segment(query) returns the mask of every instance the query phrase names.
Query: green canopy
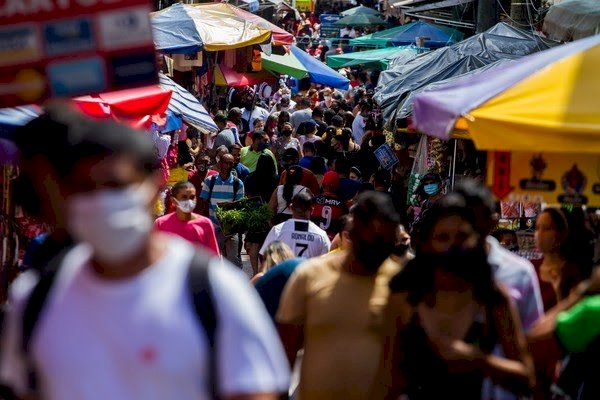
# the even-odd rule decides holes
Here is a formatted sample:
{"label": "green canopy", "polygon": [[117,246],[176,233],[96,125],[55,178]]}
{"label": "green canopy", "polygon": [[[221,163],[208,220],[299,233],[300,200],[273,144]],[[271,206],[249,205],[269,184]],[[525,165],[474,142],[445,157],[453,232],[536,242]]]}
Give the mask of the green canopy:
{"label": "green canopy", "polygon": [[337,68],[359,65],[366,65],[383,70],[386,69],[388,64],[391,59],[395,59],[399,57],[406,57],[407,60],[416,57],[420,49],[413,46],[403,46],[401,47],[393,47],[349,53],[329,56],[327,58],[327,65],[334,69]]}
{"label": "green canopy", "polygon": [[351,15],[379,15],[380,13],[376,10],[372,8],[366,7],[362,5],[360,5],[360,6],[349,9],[340,13],[341,16],[343,17]]}
{"label": "green canopy", "polygon": [[350,45],[353,46],[378,47],[392,46],[391,39],[399,33],[407,29],[409,24],[405,24],[407,25],[402,25],[392,28],[355,38],[350,40]]}
{"label": "green canopy", "polygon": [[336,26],[353,26],[357,27],[362,26],[380,25],[384,25],[388,24],[378,16],[374,15],[355,14],[344,17],[333,24]]}
{"label": "green canopy", "polygon": [[263,52],[261,55],[263,67],[267,70],[276,73],[284,75],[288,75],[298,79],[304,78],[309,75],[307,70],[294,55],[290,53],[283,55],[277,55],[275,54],[267,55]]}

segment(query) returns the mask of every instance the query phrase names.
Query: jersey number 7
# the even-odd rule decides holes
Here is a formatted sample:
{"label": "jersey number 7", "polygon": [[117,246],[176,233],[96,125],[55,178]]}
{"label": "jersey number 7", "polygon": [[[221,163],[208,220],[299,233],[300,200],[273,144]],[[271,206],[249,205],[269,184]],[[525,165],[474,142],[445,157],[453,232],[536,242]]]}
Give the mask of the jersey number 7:
{"label": "jersey number 7", "polygon": [[295,245],[296,249],[295,249],[298,257],[302,257],[308,248],[308,244],[306,243],[296,243]]}

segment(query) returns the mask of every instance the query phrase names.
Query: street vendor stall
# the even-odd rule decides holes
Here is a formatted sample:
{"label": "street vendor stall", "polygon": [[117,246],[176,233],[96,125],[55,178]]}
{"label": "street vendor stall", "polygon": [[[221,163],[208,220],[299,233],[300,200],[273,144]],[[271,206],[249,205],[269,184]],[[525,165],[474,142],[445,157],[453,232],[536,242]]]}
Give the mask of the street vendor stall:
{"label": "street vendor stall", "polygon": [[447,141],[456,131],[473,140],[478,149],[488,151],[488,182],[499,199],[593,206],[600,207],[600,104],[594,99],[600,88],[597,72],[600,67],[600,36],[595,36],[541,52],[478,74],[455,80],[447,85],[417,95],[414,102],[414,122],[419,131]]}

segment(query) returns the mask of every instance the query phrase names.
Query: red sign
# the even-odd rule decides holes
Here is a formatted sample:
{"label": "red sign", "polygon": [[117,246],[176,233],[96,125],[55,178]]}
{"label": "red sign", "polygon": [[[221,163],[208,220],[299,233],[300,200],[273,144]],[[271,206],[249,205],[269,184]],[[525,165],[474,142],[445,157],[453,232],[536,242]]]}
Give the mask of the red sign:
{"label": "red sign", "polygon": [[492,191],[499,200],[503,199],[515,189],[510,185],[511,165],[511,156],[510,152],[494,152],[494,170]]}
{"label": "red sign", "polygon": [[152,31],[149,14],[152,8],[149,0],[0,0],[0,108],[40,102],[50,97],[71,97],[148,85],[157,82]]}

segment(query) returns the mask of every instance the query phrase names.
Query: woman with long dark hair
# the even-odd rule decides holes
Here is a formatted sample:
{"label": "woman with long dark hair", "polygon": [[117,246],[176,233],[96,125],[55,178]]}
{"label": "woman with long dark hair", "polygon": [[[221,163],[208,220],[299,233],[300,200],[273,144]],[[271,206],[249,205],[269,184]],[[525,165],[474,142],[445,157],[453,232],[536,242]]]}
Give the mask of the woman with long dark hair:
{"label": "woman with long dark hair", "polygon": [[[255,197],[260,197],[264,203],[268,203],[274,190],[278,185],[279,178],[276,172],[275,163],[271,156],[266,154],[261,154],[258,160],[256,170],[247,177],[244,183],[245,193],[248,198]],[[258,274],[259,264],[259,251],[262,244],[268,233],[268,231],[264,232],[248,232],[245,238],[245,246],[250,259],[254,274]]]}
{"label": "woman with long dark hair", "polygon": [[[391,294],[386,315],[385,358],[371,398],[396,399],[401,395],[407,395],[410,400],[459,399],[481,399],[483,379],[489,377],[494,382],[519,395],[528,394],[533,384],[533,369],[517,313],[508,296],[495,282],[491,267],[488,263],[483,240],[476,232],[474,215],[466,206],[466,198],[456,193],[451,193],[434,206],[421,222],[418,232],[414,235],[416,256],[390,283]],[[491,354],[498,344],[502,349],[504,358]]]}
{"label": "woman with long dark hair", "polygon": [[307,189],[306,187],[300,184],[302,179],[303,171],[302,167],[295,165],[288,168],[284,184],[278,186],[273,192],[269,202],[269,206],[273,212],[274,216],[274,225],[286,221],[292,217],[292,211],[289,206],[291,203],[293,197],[297,194]]}
{"label": "woman with long dark hair", "polygon": [[577,221],[575,217],[558,208],[547,208],[537,217],[535,231],[535,240],[537,248],[543,253],[544,258],[540,267],[540,280],[552,285],[558,302],[567,297],[570,291],[580,282],[589,277],[592,271],[594,251],[591,234],[585,227],[583,221]]}

